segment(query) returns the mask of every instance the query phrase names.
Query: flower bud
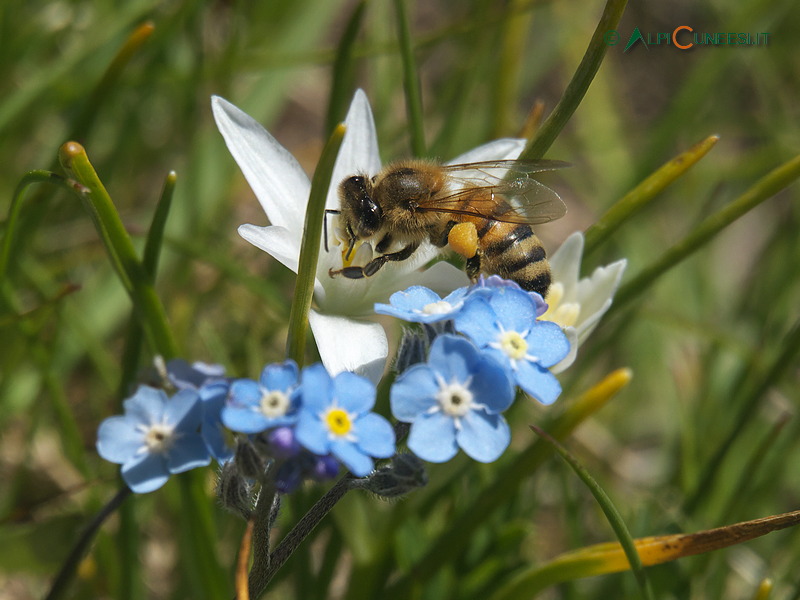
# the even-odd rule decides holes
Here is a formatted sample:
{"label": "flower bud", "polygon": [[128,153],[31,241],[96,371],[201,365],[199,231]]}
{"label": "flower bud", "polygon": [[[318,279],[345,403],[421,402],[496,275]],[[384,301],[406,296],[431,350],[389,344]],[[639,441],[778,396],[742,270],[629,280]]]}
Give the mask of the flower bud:
{"label": "flower bud", "polygon": [[229,461],[224,464],[220,470],[216,488],[217,497],[224,508],[243,517],[245,520],[249,519],[252,508],[251,495],[252,487],[244,477],[240,473],[235,461]]}
{"label": "flower bud", "polygon": [[399,497],[427,484],[428,479],[423,462],[413,454],[403,453],[393,457],[390,465],[380,468],[363,480],[359,487],[370,491],[381,497],[388,498]]}

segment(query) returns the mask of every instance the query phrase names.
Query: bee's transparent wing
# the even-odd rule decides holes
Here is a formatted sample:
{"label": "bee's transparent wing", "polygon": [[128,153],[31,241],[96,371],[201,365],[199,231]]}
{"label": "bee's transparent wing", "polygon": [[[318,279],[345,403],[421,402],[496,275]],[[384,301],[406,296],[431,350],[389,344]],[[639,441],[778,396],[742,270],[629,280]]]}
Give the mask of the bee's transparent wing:
{"label": "bee's transparent wing", "polygon": [[555,191],[533,178],[532,174],[567,167],[568,163],[552,160],[519,161],[514,159],[443,166],[449,177],[451,193],[420,205],[419,210],[446,212],[473,216],[514,223],[541,224],[560,218],[566,213],[566,206]]}

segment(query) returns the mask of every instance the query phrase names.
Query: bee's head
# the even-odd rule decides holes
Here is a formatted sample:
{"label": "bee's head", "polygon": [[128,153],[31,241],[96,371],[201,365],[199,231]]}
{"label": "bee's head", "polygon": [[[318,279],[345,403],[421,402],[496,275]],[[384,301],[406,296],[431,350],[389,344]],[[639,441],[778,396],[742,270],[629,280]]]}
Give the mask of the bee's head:
{"label": "bee's head", "polygon": [[339,187],[339,192],[341,212],[341,217],[348,234],[353,240],[368,238],[375,234],[382,226],[383,212],[380,206],[374,201],[372,193],[372,182],[367,176],[356,175],[344,179]]}

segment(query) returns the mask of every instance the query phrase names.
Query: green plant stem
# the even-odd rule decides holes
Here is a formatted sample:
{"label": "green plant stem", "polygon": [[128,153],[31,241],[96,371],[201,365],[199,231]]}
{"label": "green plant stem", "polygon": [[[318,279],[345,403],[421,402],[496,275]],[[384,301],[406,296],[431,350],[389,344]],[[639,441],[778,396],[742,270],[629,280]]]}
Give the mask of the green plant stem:
{"label": "green plant stem", "polygon": [[334,130],[323,151],[313,177],[307,206],[302,244],[300,252],[297,278],[289,318],[289,324],[286,354],[301,366],[304,361],[306,338],[308,327],[308,316],[313,296],[315,277],[321,242],[322,228],[325,211],[325,203],[336,158],[346,130],[345,124],[341,123]]}
{"label": "green plant stem", "polygon": [[[172,170],[167,177],[149,229],[143,255],[142,264],[150,285],[155,285],[158,261],[164,237],[164,232],[174,192],[177,176]],[[122,359],[123,371],[119,387],[119,397],[124,398],[135,380],[139,367],[139,359],[143,337],[143,330],[134,312],[130,319]]]}
{"label": "green plant stem", "polygon": [[412,151],[414,156],[421,157],[425,156],[427,151],[425,141],[422,102],[418,71],[414,54],[414,49],[411,37],[407,11],[404,0],[394,0],[398,31],[398,39],[403,67],[403,77],[407,111],[410,129]]}
{"label": "green plant stem", "polygon": [[353,11],[338,45],[332,71],[330,97],[327,110],[325,136],[328,136],[338,123],[344,120],[349,102],[352,95],[352,91],[355,74],[354,48],[365,12],[367,0],[360,0]]}
{"label": "green plant stem", "polygon": [[607,31],[616,29],[627,4],[627,0],[608,0],[585,53],[577,69],[559,102],[520,155],[521,160],[539,159],[543,157],[573,114],[582,100],[600,66],[608,47],[604,40],[604,36]]}
{"label": "green plant stem", "polygon": [[88,550],[91,543],[100,527],[108,516],[121,506],[124,500],[131,494],[131,490],[125,485],[115,495],[101,510],[87,526],[73,547],[58,573],[48,593],[44,600],[56,600],[63,597],[74,575],[78,565]]}
{"label": "green plant stem", "polygon": [[602,216],[585,231],[584,235],[585,239],[584,256],[590,254],[605,241],[623,224],[644,208],[666,188],[709,152],[720,138],[716,135],[712,135],[698,143],[669,161],[649,176],[638,185],[610,207]]}
{"label": "green plant stem", "polygon": [[273,475],[267,483],[263,484],[252,517],[253,524],[252,535],[252,547],[253,563],[248,576],[248,590],[251,598],[257,598],[266,588],[271,577],[270,570],[271,561],[270,542],[270,533],[276,511],[274,505],[277,495]]}
{"label": "green plant stem", "polygon": [[256,594],[251,593],[253,598],[258,598],[272,578],[299,546],[336,504],[352,487],[352,476],[348,474],[343,477],[313,505],[311,509],[302,517],[282,540],[270,555],[269,566],[262,588]]}

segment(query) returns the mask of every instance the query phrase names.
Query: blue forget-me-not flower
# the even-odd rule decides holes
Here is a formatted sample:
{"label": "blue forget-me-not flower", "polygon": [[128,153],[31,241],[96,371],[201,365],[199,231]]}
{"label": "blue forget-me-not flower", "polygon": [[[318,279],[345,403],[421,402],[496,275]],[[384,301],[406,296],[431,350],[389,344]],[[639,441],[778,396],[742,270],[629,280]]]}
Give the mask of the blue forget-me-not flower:
{"label": "blue forget-me-not flower", "polygon": [[288,360],[282,363],[267,365],[263,370],[258,382],[247,379],[236,380],[231,385],[227,404],[222,409],[221,417],[224,424],[231,430],[249,434],[259,433],[270,428],[296,423],[299,403],[298,378],[298,367],[294,361]]}
{"label": "blue forget-me-not flower", "polygon": [[496,287],[491,293],[470,295],[469,300],[453,320],[455,329],[472,339],[476,345],[507,366],[516,383],[527,393],[544,404],[552,404],[562,391],[559,382],[548,369],[560,361],[568,354],[570,347],[568,339],[557,324],[547,321],[537,320],[538,305],[527,292],[509,287]]}
{"label": "blue forget-me-not flower", "polygon": [[366,378],[350,372],[344,372],[332,377],[320,363],[303,368],[301,390],[302,401],[295,432],[298,440],[305,448],[318,455],[332,454],[344,464],[355,476],[362,477],[370,473],[374,465],[372,458],[388,458],[395,453],[395,438],[393,429],[387,420],[371,411],[375,401],[376,390],[374,384]]}
{"label": "blue forget-me-not flower", "polygon": [[210,458],[205,442],[199,432],[203,415],[202,403],[196,390],[188,389],[181,390],[170,399],[163,391],[142,385],[133,396],[124,402],[124,415],[107,418],[101,424],[98,432],[97,449],[100,456],[109,461],[122,465],[121,475],[133,492],[146,493],[160,488],[173,473],[178,473],[209,464]]}
{"label": "blue forget-me-not flower", "polygon": [[444,462],[454,457],[460,447],[467,455],[481,462],[495,461],[507,447],[510,441],[510,428],[501,413],[511,405],[514,399],[514,388],[507,371],[498,361],[482,352],[468,340],[458,336],[439,335],[432,344],[427,363],[414,365],[398,377],[391,389],[390,398],[392,412],[397,419],[411,424],[408,440],[408,448],[421,459],[433,462]]}

